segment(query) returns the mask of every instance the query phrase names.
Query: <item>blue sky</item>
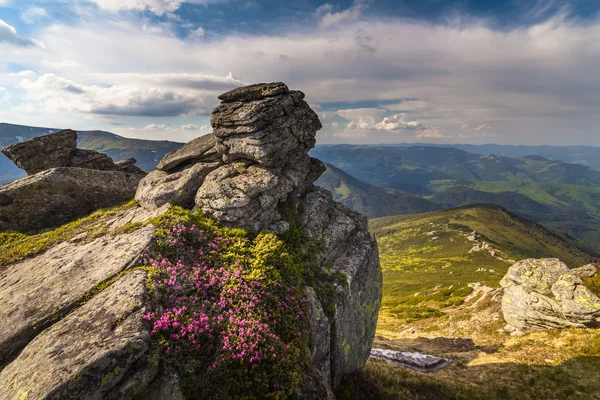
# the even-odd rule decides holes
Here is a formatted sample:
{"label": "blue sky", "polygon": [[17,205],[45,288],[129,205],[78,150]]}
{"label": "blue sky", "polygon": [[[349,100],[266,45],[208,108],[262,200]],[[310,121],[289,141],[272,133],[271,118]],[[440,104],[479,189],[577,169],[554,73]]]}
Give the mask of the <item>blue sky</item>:
{"label": "blue sky", "polygon": [[594,0],[468,1],[426,0],[395,1],[391,0],[313,1],[243,0],[0,0],[0,121],[40,126],[108,130],[125,136],[186,141],[210,131],[209,118],[220,93],[240,85],[264,81],[283,81],[307,94],[307,100],[319,114],[324,126],[317,139],[322,143],[388,143],[412,141],[531,144],[600,144],[600,73],[600,1]]}

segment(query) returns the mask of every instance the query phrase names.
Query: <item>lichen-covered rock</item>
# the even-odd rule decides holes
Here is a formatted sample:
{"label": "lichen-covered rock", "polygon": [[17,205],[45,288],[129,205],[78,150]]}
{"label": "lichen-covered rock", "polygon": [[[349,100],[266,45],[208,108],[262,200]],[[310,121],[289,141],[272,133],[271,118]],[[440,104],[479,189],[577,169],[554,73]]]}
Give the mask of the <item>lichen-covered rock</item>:
{"label": "lichen-covered rock", "polygon": [[136,201],[141,205],[152,210],[165,204],[170,203],[191,208],[194,204],[197,191],[203,183],[207,175],[223,164],[219,162],[200,162],[178,172],[166,172],[159,170],[151,172],[140,181],[135,197]]}
{"label": "lichen-covered rock", "polygon": [[280,220],[281,216],[277,210],[278,203],[285,200],[293,188],[291,181],[285,178],[275,169],[270,169],[257,165],[251,165],[247,162],[236,162],[224,166],[212,172],[207,176],[196,197],[196,204],[202,209],[205,214],[214,218],[229,226],[250,226],[255,229],[263,229]]}
{"label": "lichen-covered rock", "polygon": [[60,225],[76,217],[87,215],[95,210],[131,200],[134,196],[141,176],[137,174],[131,174],[115,171],[102,171],[80,168],[53,168],[0,186],[0,229],[27,232]]}
{"label": "lichen-covered rock", "polygon": [[[319,257],[323,265],[330,265],[333,273],[341,274],[346,281],[337,287],[339,293],[335,304],[335,322],[331,334],[332,338],[330,351],[333,357],[331,368],[332,384],[338,386],[343,374],[362,368],[369,356],[374,338],[378,314],[382,298],[382,279],[377,244],[374,238],[367,230],[367,221],[365,217],[334,201],[330,193],[322,189],[318,189],[306,195],[304,202],[304,211],[302,217],[302,228],[308,236],[319,241],[323,246]],[[313,341],[319,342],[326,331],[320,330],[313,333]]]}
{"label": "lichen-covered rock", "polygon": [[26,171],[30,175],[53,168],[69,166],[72,153],[75,152],[77,145],[77,133],[72,130],[64,130],[53,134],[37,137],[13,144],[2,149],[2,152],[18,166]]}
{"label": "lichen-covered rock", "polygon": [[509,325],[505,328],[512,333],[543,330],[551,328],[584,327],[595,326],[600,315],[600,299],[585,287],[582,280],[575,270],[571,270],[558,259],[526,259],[518,262],[511,267],[500,283],[504,288],[502,307],[504,318]]}
{"label": "lichen-covered rock", "polygon": [[216,148],[226,162],[242,159],[251,160],[268,167],[283,166],[291,160],[304,156],[315,144],[315,133],[322,127],[317,115],[304,100],[304,93],[297,91],[291,91],[282,83],[254,85],[250,87],[236,89],[219,97],[224,101],[213,112],[211,121],[217,141]]}
{"label": "lichen-covered rock", "polygon": [[596,264],[590,264],[577,268],[570,270],[578,276],[584,278],[590,278],[594,277],[599,273],[599,269],[600,267]]}
{"label": "lichen-covered rock", "polygon": [[315,291],[312,287],[305,287],[305,293],[309,306],[309,327],[311,332],[318,332],[318,335],[311,335],[311,340],[310,351],[313,363],[315,367],[323,377],[327,385],[331,386],[331,355],[330,351],[331,341],[331,322],[325,313],[318,297]]}
{"label": "lichen-covered rock", "polygon": [[129,234],[110,236],[104,236],[88,243],[64,242],[37,256],[0,269],[0,353],[0,366],[36,335],[36,330],[51,322],[53,316],[68,312],[82,296],[89,292],[97,285],[124,270],[146,249],[151,242],[154,234],[154,228],[150,226]]}
{"label": "lichen-covered rock", "polygon": [[216,139],[213,134],[208,134],[199,137],[187,143],[180,148],[172,151],[166,154],[157,166],[157,169],[163,171],[170,171],[183,166],[195,163],[201,161],[208,162],[215,161],[220,158],[215,149]]}
{"label": "lichen-covered rock", "polygon": [[135,362],[147,352],[150,341],[148,327],[143,318],[143,313],[147,310],[148,298],[146,286],[146,271],[133,271],[118,280],[83,306],[33,339],[17,357],[0,374],[0,400],[17,399],[96,399],[109,398],[112,391],[119,390],[119,385],[126,376]]}
{"label": "lichen-covered rock", "polygon": [[121,167],[115,164],[111,158],[105,154],[93,150],[77,149],[71,154],[71,159],[68,166],[79,168],[84,168],[105,171],[122,171]]}

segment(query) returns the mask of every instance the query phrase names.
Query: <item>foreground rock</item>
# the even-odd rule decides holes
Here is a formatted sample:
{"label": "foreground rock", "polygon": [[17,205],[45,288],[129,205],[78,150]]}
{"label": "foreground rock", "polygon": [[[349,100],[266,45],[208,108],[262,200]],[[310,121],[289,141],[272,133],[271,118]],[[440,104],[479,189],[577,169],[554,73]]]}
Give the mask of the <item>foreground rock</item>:
{"label": "foreground rock", "polygon": [[97,209],[129,201],[134,197],[141,175],[112,171],[102,171],[79,168],[54,168],[0,186],[0,229],[27,232],[52,227],[69,221],[73,218],[86,215]]}
{"label": "foreground rock", "polygon": [[587,267],[577,270],[571,270],[558,259],[526,259],[513,265],[502,280],[501,285],[505,288],[502,303],[502,309],[507,325],[506,330],[514,334],[527,331],[536,331],[554,328],[576,327],[580,328],[597,326],[600,315],[600,299],[584,286],[580,274],[585,274],[589,277],[593,276],[591,268]]}
{"label": "foreground rock", "polygon": [[[126,390],[119,385],[125,383],[129,387],[126,377],[130,371],[148,350],[150,338],[146,324],[142,318],[147,306],[146,272],[136,270],[126,275],[83,306],[32,340],[16,359],[0,373],[0,399],[41,399],[61,398],[82,399],[121,398],[126,393],[131,397],[136,394],[136,389]],[[152,380],[158,371],[145,370],[137,373],[142,382]]]}
{"label": "foreground rock", "polygon": [[74,243],[64,242],[33,258],[0,269],[0,319],[4,322],[0,327],[0,365],[35,336],[35,328],[44,326],[55,316],[68,312],[82,296],[89,292],[99,283],[104,281],[126,269],[151,242],[154,232],[153,227],[147,227],[130,234],[118,235],[114,237],[101,237],[89,243]]}

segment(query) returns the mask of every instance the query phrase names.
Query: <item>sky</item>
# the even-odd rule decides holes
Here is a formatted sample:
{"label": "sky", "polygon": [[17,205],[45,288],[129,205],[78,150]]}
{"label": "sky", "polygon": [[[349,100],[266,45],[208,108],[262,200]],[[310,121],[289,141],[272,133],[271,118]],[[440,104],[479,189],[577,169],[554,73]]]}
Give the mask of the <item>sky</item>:
{"label": "sky", "polygon": [[284,81],[291,89],[302,90],[312,108],[318,113],[324,127],[317,135],[318,143],[404,143],[408,142],[591,145],[600,146],[600,0],[343,0],[187,0],[0,0],[0,122],[55,128],[110,131],[126,137],[183,141],[211,132],[210,115],[219,94],[247,83]]}

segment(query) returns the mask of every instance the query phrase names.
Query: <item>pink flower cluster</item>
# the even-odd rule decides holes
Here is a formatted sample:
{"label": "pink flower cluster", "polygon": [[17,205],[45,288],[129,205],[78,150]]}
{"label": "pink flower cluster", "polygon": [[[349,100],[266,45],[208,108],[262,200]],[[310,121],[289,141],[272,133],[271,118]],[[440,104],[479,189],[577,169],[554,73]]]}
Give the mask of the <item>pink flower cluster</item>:
{"label": "pink flower cluster", "polygon": [[183,349],[198,351],[208,355],[207,368],[214,369],[225,363],[242,362],[253,368],[265,361],[286,361],[290,354],[291,342],[302,334],[297,321],[305,316],[308,301],[298,295],[298,288],[266,280],[264,272],[256,271],[244,256],[235,257],[223,255],[231,244],[230,240],[215,233],[208,234],[194,225],[187,227],[178,224],[169,233],[166,242],[172,250],[167,257],[156,256],[147,260],[157,270],[153,282],[161,297],[160,308],[143,316],[153,323],[151,334],[163,344],[167,355],[174,354]]}

